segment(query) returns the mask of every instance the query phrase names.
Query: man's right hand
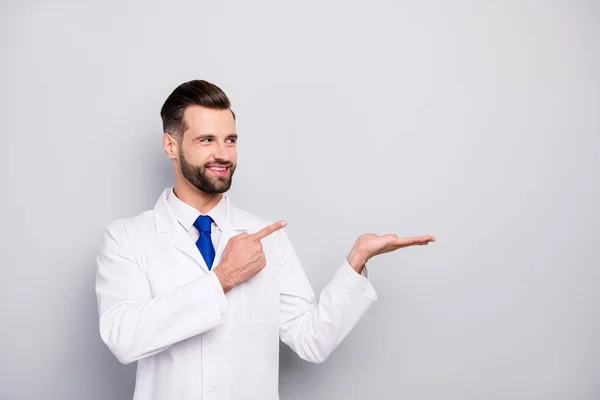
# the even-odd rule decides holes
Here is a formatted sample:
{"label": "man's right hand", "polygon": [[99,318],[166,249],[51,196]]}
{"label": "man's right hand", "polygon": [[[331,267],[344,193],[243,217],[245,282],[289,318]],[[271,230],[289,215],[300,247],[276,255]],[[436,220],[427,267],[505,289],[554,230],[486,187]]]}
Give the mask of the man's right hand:
{"label": "man's right hand", "polygon": [[266,258],[260,241],[276,231],[281,229],[288,224],[284,221],[279,221],[262,229],[254,234],[242,233],[231,238],[224,250],[220,264],[213,269],[218,278],[225,293],[237,285],[252,278],[266,266]]}

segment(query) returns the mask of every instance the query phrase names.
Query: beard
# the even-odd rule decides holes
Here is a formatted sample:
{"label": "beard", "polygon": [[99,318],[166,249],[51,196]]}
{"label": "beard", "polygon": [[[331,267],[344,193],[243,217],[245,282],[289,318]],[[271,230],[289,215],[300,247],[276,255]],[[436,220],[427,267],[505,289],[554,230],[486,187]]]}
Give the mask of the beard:
{"label": "beard", "polygon": [[[185,158],[181,150],[179,155],[181,170],[184,178],[200,191],[209,194],[218,194],[226,192],[230,189],[232,183],[232,179],[236,166],[230,162],[217,159],[213,162],[207,163],[200,166],[194,165],[188,162]],[[221,177],[209,175],[208,165],[223,167],[228,167],[229,175]]]}

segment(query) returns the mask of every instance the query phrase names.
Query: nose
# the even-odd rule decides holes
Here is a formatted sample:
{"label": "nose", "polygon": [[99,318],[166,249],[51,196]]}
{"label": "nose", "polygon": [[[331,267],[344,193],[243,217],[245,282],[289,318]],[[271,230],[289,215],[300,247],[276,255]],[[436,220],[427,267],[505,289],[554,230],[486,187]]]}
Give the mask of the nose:
{"label": "nose", "polygon": [[220,160],[229,161],[229,156],[226,148],[224,143],[218,143],[216,149],[215,147],[214,157],[215,159]]}

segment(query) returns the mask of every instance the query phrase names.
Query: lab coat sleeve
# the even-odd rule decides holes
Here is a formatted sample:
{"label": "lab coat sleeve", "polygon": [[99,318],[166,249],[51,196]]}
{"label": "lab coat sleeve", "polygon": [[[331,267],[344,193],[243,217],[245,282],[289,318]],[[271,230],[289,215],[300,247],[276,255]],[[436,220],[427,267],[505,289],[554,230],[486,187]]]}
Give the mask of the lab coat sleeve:
{"label": "lab coat sleeve", "polygon": [[170,292],[153,298],[149,282],[144,271],[134,256],[135,251],[123,223],[117,221],[112,223],[105,229],[100,253],[97,259],[96,291],[99,313],[99,327],[102,340],[121,363],[127,364],[160,352],[176,343],[209,330],[223,323],[223,315],[226,304],[226,298],[219,281],[214,272],[207,273],[199,278]]}
{"label": "lab coat sleeve", "polygon": [[368,280],[365,266],[361,275],[355,272],[345,259],[336,271],[332,279],[322,291],[317,302],[313,291],[298,257],[287,235],[283,231],[280,252],[281,259],[280,282],[280,339],[305,360],[317,363],[323,362],[356,325],[359,320],[377,298],[376,292]]}

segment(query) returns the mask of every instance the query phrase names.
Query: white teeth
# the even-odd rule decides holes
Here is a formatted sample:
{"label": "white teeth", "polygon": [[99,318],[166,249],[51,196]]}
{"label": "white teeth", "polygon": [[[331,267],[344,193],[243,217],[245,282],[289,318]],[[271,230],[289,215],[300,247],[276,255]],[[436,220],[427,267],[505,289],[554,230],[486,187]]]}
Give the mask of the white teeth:
{"label": "white teeth", "polygon": [[225,171],[226,169],[227,168],[215,167],[210,167],[209,169],[217,171]]}

